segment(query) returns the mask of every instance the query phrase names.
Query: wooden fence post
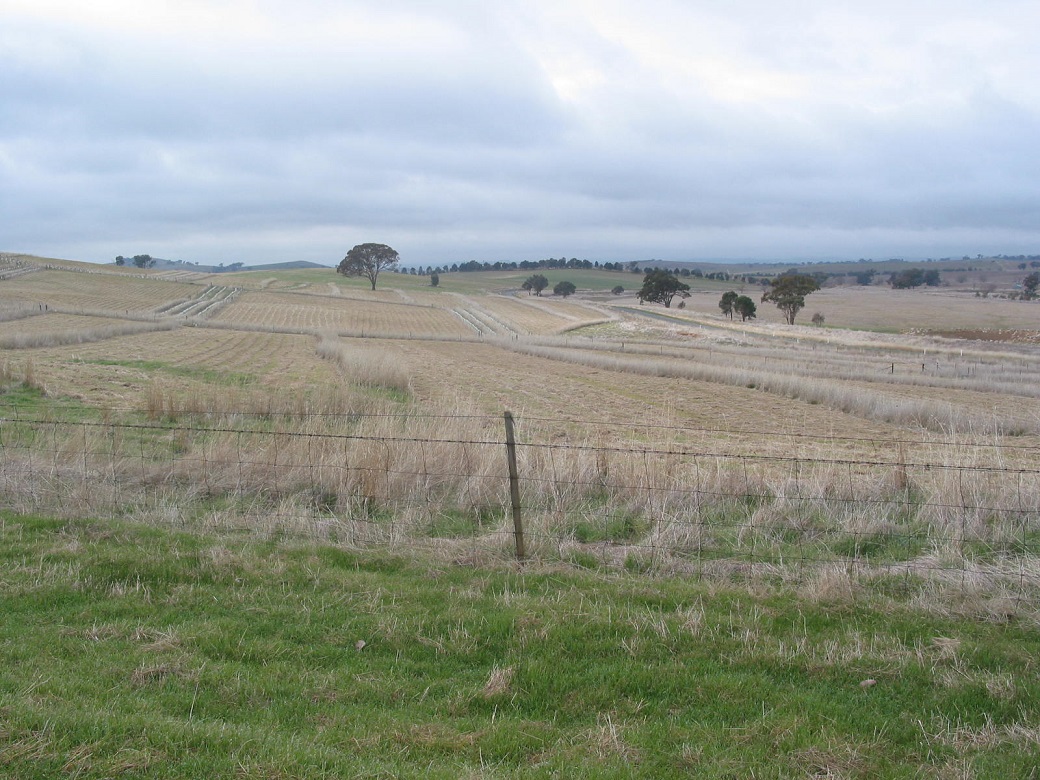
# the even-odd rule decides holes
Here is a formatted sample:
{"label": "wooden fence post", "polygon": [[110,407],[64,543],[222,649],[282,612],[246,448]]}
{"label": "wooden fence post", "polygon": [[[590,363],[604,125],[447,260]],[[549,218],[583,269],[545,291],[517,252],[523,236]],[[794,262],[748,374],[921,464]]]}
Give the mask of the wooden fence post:
{"label": "wooden fence post", "polygon": [[506,437],[507,460],[510,484],[510,496],[511,500],[517,561],[523,562],[526,556],[524,536],[521,513],[519,482],[516,455],[516,446],[512,412],[506,411],[504,414]]}

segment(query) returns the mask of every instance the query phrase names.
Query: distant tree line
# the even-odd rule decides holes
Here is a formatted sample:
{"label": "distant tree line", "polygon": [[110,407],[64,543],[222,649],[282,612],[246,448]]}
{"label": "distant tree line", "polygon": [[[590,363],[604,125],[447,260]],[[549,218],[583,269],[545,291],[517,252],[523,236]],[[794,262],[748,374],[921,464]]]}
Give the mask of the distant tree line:
{"label": "distant tree line", "polygon": [[[132,265],[140,269],[154,268],[159,260],[147,254],[140,254],[132,257],[127,257],[120,255],[115,258],[115,265],[120,266]],[[222,262],[218,266],[204,267],[211,272],[218,273],[236,271],[244,267],[244,262],[236,262],[226,265]],[[199,267],[199,262],[188,262],[180,260],[161,260],[165,266],[186,266]]]}
{"label": "distant tree line", "polygon": [[933,269],[908,268],[891,274],[888,281],[889,285],[894,289],[909,289],[924,285],[931,286],[939,286],[941,280],[940,271]]}
{"label": "distant tree line", "polygon": [[623,263],[603,263],[562,257],[560,258],[551,258],[535,261],[490,262],[471,261],[434,266],[421,266],[398,270],[397,272],[423,276],[438,274],[465,272],[556,269],[582,269],[623,270]]}
{"label": "distant tree line", "polygon": [[148,254],[141,254],[128,258],[121,255],[115,258],[115,262],[117,266],[124,266],[130,264],[141,269],[154,267],[157,261]]}

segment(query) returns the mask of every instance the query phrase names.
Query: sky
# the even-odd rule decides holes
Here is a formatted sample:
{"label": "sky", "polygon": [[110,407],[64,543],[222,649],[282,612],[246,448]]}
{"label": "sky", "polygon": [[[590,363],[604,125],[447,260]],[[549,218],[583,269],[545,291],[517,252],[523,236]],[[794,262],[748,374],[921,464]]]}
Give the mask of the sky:
{"label": "sky", "polygon": [[1033,0],[510,0],[0,0],[0,250],[99,262],[140,254],[207,263],[307,261],[335,265],[355,243],[389,243],[408,265],[573,257],[595,260],[810,260],[1040,253],[1040,4]]}

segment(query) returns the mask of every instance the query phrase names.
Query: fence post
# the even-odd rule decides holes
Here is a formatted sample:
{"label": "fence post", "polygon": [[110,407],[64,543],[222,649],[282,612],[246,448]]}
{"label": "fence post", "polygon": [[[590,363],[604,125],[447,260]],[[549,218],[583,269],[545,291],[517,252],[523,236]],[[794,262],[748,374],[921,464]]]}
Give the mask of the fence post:
{"label": "fence post", "polygon": [[523,562],[526,556],[523,527],[522,523],[518,473],[516,457],[516,445],[514,433],[513,418],[512,413],[508,411],[504,412],[507,458],[510,486],[510,496],[511,500],[517,561]]}

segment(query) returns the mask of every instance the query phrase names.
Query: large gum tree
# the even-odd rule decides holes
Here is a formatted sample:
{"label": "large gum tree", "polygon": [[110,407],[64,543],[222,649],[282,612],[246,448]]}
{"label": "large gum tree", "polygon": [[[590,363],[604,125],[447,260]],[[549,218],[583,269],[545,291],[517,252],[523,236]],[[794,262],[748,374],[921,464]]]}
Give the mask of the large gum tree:
{"label": "large gum tree", "polygon": [[795,273],[785,273],[775,278],[771,284],[771,289],[762,296],[762,302],[773,302],[784,315],[788,324],[793,325],[797,314],[805,306],[805,296],[820,289],[819,282],[811,276]]}
{"label": "large gum tree", "polygon": [[395,268],[399,261],[399,254],[386,244],[367,243],[354,246],[347,254],[337,267],[338,272],[349,277],[365,277],[370,281],[372,290],[376,290],[376,281],[381,270]]}

